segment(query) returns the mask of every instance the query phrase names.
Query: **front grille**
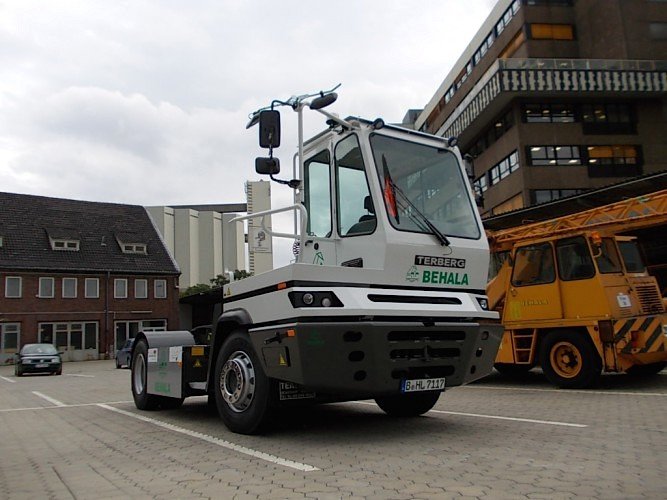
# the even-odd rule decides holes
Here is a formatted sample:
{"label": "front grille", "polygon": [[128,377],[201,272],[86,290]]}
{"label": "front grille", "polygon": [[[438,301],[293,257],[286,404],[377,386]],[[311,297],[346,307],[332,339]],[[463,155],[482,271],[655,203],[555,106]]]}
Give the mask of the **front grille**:
{"label": "front grille", "polygon": [[651,285],[647,285],[645,286],[636,286],[635,289],[640,302],[642,313],[649,314],[664,312],[664,308],[661,297],[656,286]]}

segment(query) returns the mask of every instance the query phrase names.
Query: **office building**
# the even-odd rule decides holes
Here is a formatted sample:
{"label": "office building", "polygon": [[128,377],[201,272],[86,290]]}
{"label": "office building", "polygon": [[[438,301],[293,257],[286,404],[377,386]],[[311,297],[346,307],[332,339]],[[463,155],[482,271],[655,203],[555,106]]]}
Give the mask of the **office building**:
{"label": "office building", "polygon": [[486,217],[568,196],[635,177],[667,170],[667,2],[656,0],[499,0],[491,13],[431,99],[414,121],[414,128],[446,137],[457,136],[462,153],[471,155],[474,160],[474,187],[483,199],[482,214]]}

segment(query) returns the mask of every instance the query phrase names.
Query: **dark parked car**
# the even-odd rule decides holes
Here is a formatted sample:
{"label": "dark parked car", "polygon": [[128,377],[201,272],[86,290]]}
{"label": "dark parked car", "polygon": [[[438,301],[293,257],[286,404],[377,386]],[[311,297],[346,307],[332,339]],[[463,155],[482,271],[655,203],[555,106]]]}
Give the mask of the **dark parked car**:
{"label": "dark parked car", "polygon": [[116,368],[119,369],[123,366],[130,368],[131,364],[131,355],[134,338],[129,339],[124,344],[121,348],[117,350],[116,355]]}
{"label": "dark parked car", "polygon": [[46,372],[57,375],[61,375],[62,371],[62,359],[60,354],[52,344],[26,344],[21,349],[19,353],[15,355],[15,376],[21,376],[26,373],[35,373]]}

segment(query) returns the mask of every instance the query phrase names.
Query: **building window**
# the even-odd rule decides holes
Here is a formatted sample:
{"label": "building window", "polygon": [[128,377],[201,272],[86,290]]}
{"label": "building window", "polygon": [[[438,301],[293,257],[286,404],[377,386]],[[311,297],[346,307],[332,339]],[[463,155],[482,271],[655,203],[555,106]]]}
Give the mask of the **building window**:
{"label": "building window", "polygon": [[581,112],[583,127],[583,132],[587,134],[632,134],[636,133],[636,122],[634,109],[631,105],[623,103],[598,103],[596,104],[586,104],[582,105]]}
{"label": "building window", "polygon": [[20,323],[0,323],[0,352],[4,354],[12,354],[17,352],[20,341]]}
{"label": "building window", "polygon": [[650,38],[658,40],[663,40],[667,39],[667,23],[663,22],[653,22],[649,24],[649,34]]}
{"label": "building window", "polygon": [[148,287],[146,279],[135,279],[134,283],[135,287],[135,298],[147,298],[148,294],[147,287]]}
{"label": "building window", "polygon": [[615,145],[613,146],[588,146],[587,148],[589,165],[635,165],[638,163],[639,151],[637,146],[627,145]]}
{"label": "building window", "polygon": [[515,0],[506,10],[503,15],[500,19],[496,24],[495,29],[496,36],[498,36],[502,33],[509,23],[513,17],[518,11],[520,7],[520,0]]}
{"label": "building window", "polygon": [[124,244],[122,248],[123,253],[130,254],[145,254],[147,253],[145,244]]}
{"label": "building window", "polygon": [[573,25],[563,24],[534,23],[529,25],[530,38],[537,40],[574,40],[574,30]]}
{"label": "building window", "polygon": [[39,333],[38,338],[40,343],[49,343],[54,344],[59,351],[67,351],[90,350],[98,351],[98,322],[55,322],[53,323],[39,323]]}
{"label": "building window", "polygon": [[582,161],[580,153],[580,148],[577,146],[529,146],[527,149],[527,154],[530,166],[565,166],[582,165]]}
{"label": "building window", "polygon": [[128,321],[115,321],[114,343],[116,350],[122,347],[128,339],[135,338],[140,331],[150,332],[151,331],[166,331],[167,324],[166,320],[158,320]]}
{"label": "building window", "polygon": [[588,173],[589,177],[624,177],[640,175],[642,173],[641,166],[641,151],[639,146],[627,145],[613,145],[609,146],[587,146],[587,155]]}
{"label": "building window", "polygon": [[99,298],[99,278],[85,278],[85,298]]}
{"label": "building window", "polygon": [[477,157],[484,151],[494,143],[510,129],[514,126],[514,117],[511,109],[509,111],[504,114],[491,126],[487,128],[479,138],[467,152],[474,157]]}
{"label": "building window", "polygon": [[154,282],[154,297],[161,299],[167,298],[167,290],[166,283],[167,283],[165,279],[156,279]]}
{"label": "building window", "polygon": [[503,179],[508,176],[519,168],[518,153],[516,150],[489,170],[489,177],[490,185],[495,185]]}
{"label": "building window", "polygon": [[573,105],[568,104],[546,103],[538,103],[534,104],[526,104],[523,108],[523,113],[524,121],[528,123],[570,123],[575,122],[575,109]]}
{"label": "building window", "polygon": [[39,285],[38,298],[53,298],[55,294],[54,278],[48,277],[39,277]]}
{"label": "building window", "polygon": [[127,279],[114,279],[114,298],[120,299],[127,298]]}
{"label": "building window", "polygon": [[77,278],[62,278],[62,298],[77,298]]}
{"label": "building window", "polygon": [[7,276],[5,279],[5,298],[22,298],[22,278],[20,277]]}
{"label": "building window", "polygon": [[51,239],[51,245],[53,250],[70,251],[79,251],[80,247],[80,242],[77,240],[53,239]]}
{"label": "building window", "polygon": [[488,188],[488,180],[486,174],[474,181],[473,186],[477,194],[480,195],[485,192]]}
{"label": "building window", "polygon": [[542,190],[534,190],[530,193],[532,193],[533,203],[536,204],[544,203],[567,197],[582,193],[585,190],[579,189],[544,189]]}
{"label": "building window", "polygon": [[514,36],[507,44],[500,53],[498,57],[500,59],[505,59],[510,57],[518,50],[521,45],[525,42],[526,38],[525,34],[523,30],[519,30]]}

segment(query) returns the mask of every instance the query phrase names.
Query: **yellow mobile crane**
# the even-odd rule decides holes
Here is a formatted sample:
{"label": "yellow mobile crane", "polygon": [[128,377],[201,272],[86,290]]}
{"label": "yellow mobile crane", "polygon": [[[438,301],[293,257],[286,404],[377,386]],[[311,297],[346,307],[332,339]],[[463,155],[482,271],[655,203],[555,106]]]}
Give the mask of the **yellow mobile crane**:
{"label": "yellow mobile crane", "polygon": [[489,308],[500,313],[504,333],[494,366],[503,374],[520,374],[539,364],[549,382],[564,388],[582,388],[594,385],[602,372],[624,372],[648,375],[657,373],[667,366],[667,317],[665,305],[655,278],[649,275],[634,237],[618,235],[667,223],[667,189],[654,193],[559,218],[495,232],[487,231],[497,273],[487,286]]}

